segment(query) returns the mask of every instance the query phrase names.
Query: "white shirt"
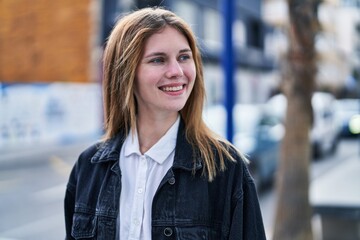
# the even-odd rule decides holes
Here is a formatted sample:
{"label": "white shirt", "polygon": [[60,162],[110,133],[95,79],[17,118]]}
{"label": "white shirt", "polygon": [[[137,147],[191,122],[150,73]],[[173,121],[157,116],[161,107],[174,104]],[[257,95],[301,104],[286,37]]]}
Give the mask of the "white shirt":
{"label": "white shirt", "polygon": [[120,167],[122,175],[121,178],[122,186],[120,200],[120,230],[119,232],[120,240],[146,240],[151,239],[151,217],[152,201],[159,184],[173,164],[175,152],[176,141],[180,117],[176,121],[161,139],[146,152],[142,155],[140,151],[137,130],[134,136],[130,133],[125,140],[120,153]]}

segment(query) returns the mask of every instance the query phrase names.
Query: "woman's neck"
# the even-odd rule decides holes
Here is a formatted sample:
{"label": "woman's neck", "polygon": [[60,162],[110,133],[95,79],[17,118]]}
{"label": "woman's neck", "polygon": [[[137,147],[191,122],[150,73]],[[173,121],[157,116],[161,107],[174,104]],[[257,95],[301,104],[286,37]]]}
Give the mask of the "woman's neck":
{"label": "woman's neck", "polygon": [[137,116],[137,130],[139,142],[140,151],[143,155],[147,151],[154,145],[156,144],[161,137],[165,135],[165,133],[169,130],[176,120],[178,116],[178,114],[174,115],[164,116],[149,117],[151,116]]}

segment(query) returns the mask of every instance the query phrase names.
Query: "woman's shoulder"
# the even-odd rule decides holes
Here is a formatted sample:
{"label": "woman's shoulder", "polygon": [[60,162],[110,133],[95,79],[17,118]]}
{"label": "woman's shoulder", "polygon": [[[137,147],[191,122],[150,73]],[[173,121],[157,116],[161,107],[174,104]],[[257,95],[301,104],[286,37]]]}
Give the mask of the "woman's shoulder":
{"label": "woman's shoulder", "polygon": [[99,140],[97,141],[92,143],[85,148],[81,153],[81,155],[86,156],[93,155],[104,145],[104,141]]}
{"label": "woman's shoulder", "polygon": [[225,139],[218,139],[219,144],[223,146],[223,150],[224,149],[228,152],[227,157],[226,157],[228,161],[238,163],[236,162],[240,162],[242,164],[248,164],[248,160],[244,154],[230,142]]}
{"label": "woman's shoulder", "polygon": [[82,151],[79,156],[78,161],[80,163],[90,162],[90,161],[99,150],[104,146],[104,142],[102,141],[98,141],[93,143],[88,146],[83,150]]}
{"label": "woman's shoulder", "polygon": [[235,171],[237,172],[247,179],[249,179],[250,175],[248,167],[250,163],[247,157],[237,148],[231,143],[226,140],[219,140],[220,144],[223,145],[229,154],[228,155],[224,155],[225,159],[225,169],[228,171]]}
{"label": "woman's shoulder", "polygon": [[124,140],[124,136],[119,134],[109,139],[101,139],[86,148],[80,155],[79,159],[89,159],[94,162],[113,159],[115,155],[116,158],[119,154]]}

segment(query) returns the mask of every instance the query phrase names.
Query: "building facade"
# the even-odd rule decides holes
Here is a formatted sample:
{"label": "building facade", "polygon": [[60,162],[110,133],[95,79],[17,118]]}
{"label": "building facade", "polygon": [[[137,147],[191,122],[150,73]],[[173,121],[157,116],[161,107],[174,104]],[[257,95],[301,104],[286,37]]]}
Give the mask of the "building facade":
{"label": "building facade", "polygon": [[[317,53],[318,60],[317,64],[318,68],[316,79],[317,90],[330,91],[338,97],[343,97],[344,90],[352,92],[353,96],[359,95],[354,92],[359,91],[360,76],[359,72],[360,62],[360,0],[323,0],[319,5],[317,11],[319,22],[321,27],[316,37],[315,46]],[[275,27],[271,39],[274,39],[272,51],[276,59],[280,60],[287,50],[287,41],[286,32],[288,21],[287,2],[284,0],[264,0],[264,6],[263,17],[266,22]]]}
{"label": "building facade", "polygon": [[57,1],[35,0],[31,1],[23,0],[1,0],[0,5],[0,81],[10,83],[57,82],[90,82],[97,81],[98,77],[96,71],[98,68],[97,64],[98,28],[97,20],[100,15],[97,11],[99,3],[95,0],[85,0],[75,1],[69,0]]}
{"label": "building facade", "polygon": [[[223,39],[223,17],[221,0],[82,0],[75,1],[69,0],[56,1],[36,0],[1,0],[0,6],[0,148],[24,144],[36,144],[46,142],[62,142],[99,134],[102,128],[101,87],[101,57],[108,36],[119,15],[137,8],[161,5],[175,12],[190,24],[199,40],[204,63],[204,70],[207,93],[207,106],[222,105],[225,99],[224,72],[222,63]],[[236,103],[255,103],[264,102],[269,95],[276,78],[273,59],[267,38],[272,29],[262,21],[262,1],[258,0],[249,1],[243,0],[235,0],[235,18],[233,28],[233,41],[235,49],[235,74],[234,79]]]}
{"label": "building facade", "polygon": [[27,146],[34,147],[50,144],[62,144],[99,136],[102,128],[102,118],[100,80],[100,69],[101,43],[99,35],[100,2],[96,0],[81,0],[77,1],[67,0],[58,1],[36,0],[1,0],[0,5],[0,130],[0,152],[17,151]]}

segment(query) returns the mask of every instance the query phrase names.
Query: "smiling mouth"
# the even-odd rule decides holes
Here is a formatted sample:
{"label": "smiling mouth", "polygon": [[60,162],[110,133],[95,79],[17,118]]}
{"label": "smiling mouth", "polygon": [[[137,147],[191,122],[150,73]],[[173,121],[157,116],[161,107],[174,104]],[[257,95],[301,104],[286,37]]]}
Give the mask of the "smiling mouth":
{"label": "smiling mouth", "polygon": [[184,85],[180,85],[180,86],[167,87],[167,86],[165,87],[163,87],[159,88],[163,91],[168,92],[176,92],[182,90],[184,87]]}

